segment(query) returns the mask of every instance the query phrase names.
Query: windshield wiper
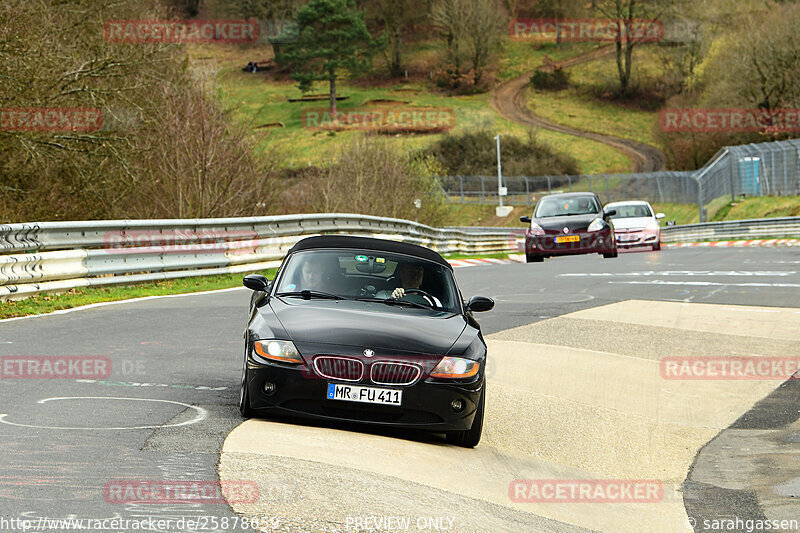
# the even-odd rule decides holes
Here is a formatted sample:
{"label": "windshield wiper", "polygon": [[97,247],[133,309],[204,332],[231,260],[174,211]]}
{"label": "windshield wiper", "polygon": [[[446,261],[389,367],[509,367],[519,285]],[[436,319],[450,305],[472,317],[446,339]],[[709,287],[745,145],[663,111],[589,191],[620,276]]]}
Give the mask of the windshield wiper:
{"label": "windshield wiper", "polygon": [[404,300],[387,299],[379,298],[356,298],[356,301],[375,302],[379,303],[383,303],[387,305],[395,305],[412,307],[429,310],[434,308],[432,306],[415,302]]}
{"label": "windshield wiper", "polygon": [[278,297],[290,296],[288,297],[300,297],[307,300],[314,298],[328,299],[339,300],[345,299],[344,297],[337,295],[320,291],[312,290],[305,290],[301,291],[283,292],[276,294],[277,298]]}

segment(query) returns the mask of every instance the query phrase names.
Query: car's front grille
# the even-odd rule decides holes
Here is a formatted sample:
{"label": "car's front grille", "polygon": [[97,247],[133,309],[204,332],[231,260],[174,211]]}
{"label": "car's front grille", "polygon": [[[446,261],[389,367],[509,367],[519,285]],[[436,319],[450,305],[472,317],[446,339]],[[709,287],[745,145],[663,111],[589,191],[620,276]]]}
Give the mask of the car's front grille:
{"label": "car's front grille", "polygon": [[406,363],[386,362],[376,362],[371,365],[370,374],[371,381],[377,384],[390,385],[409,385],[415,382],[421,374],[421,369],[415,365]]}
{"label": "car's front grille", "polygon": [[319,356],[314,359],[314,367],[317,373],[324,378],[341,380],[346,381],[357,381],[361,380],[364,374],[364,364],[360,360],[342,357],[328,356]]}

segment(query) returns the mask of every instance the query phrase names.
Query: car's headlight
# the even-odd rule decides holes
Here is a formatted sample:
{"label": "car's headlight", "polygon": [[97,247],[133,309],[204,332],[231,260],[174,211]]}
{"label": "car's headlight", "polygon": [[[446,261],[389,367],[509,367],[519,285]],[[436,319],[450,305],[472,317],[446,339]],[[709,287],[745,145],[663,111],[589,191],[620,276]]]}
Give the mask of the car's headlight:
{"label": "car's headlight", "polygon": [[469,359],[457,357],[444,357],[438,364],[431,373],[430,376],[434,378],[445,379],[462,379],[471,377],[476,375],[479,371],[480,363]]}
{"label": "car's headlight", "polygon": [[659,225],[657,221],[651,221],[644,227],[645,231],[653,232],[657,232],[659,229]]}
{"label": "car's headlight", "polygon": [[272,360],[287,363],[295,363],[299,364],[304,362],[297,349],[291,341],[277,340],[262,340],[254,342],[254,346],[255,352],[262,357]]}
{"label": "car's headlight", "polygon": [[604,222],[602,218],[596,218],[596,219],[592,221],[588,227],[588,232],[592,232],[601,231],[605,226]]}
{"label": "car's headlight", "polygon": [[534,222],[531,222],[530,229],[530,233],[533,235],[545,235],[545,231],[541,226]]}

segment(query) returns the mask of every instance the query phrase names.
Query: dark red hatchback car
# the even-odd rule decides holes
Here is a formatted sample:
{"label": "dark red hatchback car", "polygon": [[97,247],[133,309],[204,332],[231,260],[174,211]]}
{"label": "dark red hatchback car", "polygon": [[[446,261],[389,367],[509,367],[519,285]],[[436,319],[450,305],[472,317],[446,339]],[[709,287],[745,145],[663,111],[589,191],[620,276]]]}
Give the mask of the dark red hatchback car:
{"label": "dark red hatchback car", "polygon": [[577,254],[598,253],[607,258],[617,257],[617,249],[614,234],[614,228],[611,218],[616,212],[612,210],[604,211],[600,200],[595,193],[580,192],[548,195],[540,199],[536,206],[532,217],[523,216],[519,220],[531,224],[526,232],[525,247],[527,262],[541,262],[546,257]]}

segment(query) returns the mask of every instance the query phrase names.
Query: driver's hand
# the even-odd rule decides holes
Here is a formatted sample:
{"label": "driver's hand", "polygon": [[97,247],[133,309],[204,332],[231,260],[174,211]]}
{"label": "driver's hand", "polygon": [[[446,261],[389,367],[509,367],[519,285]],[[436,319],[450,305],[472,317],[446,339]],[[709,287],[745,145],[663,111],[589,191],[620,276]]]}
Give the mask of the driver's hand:
{"label": "driver's hand", "polygon": [[395,289],[394,290],[391,295],[391,299],[393,299],[397,300],[401,299],[405,296],[405,292],[404,288],[400,287]]}

